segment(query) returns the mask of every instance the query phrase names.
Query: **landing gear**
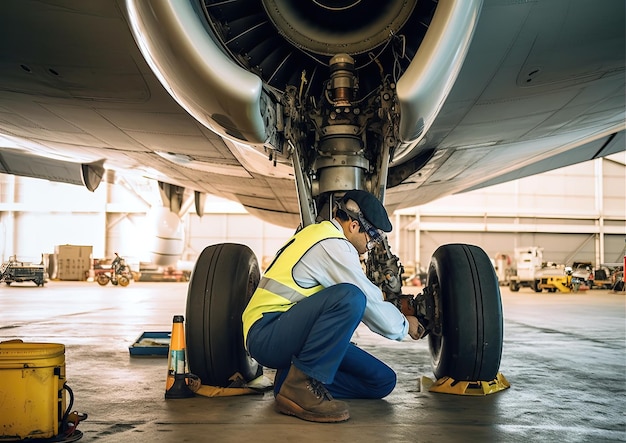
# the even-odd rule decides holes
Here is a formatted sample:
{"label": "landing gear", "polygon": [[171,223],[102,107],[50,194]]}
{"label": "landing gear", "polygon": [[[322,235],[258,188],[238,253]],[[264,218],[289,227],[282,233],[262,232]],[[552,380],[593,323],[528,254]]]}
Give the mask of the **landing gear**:
{"label": "landing gear", "polygon": [[[390,160],[398,144],[399,105],[391,75],[382,75],[378,89],[360,99],[355,60],[349,54],[337,54],[330,59],[328,81],[323,95],[316,100],[306,95],[308,80],[303,72],[300,88],[290,84],[280,99],[282,130],[274,134],[281,149],[270,154],[270,158],[281,153],[292,160],[302,227],[332,217],[335,199],[352,189],[367,190],[383,202],[388,183],[401,183],[405,176],[388,179]],[[434,373],[438,377],[452,377],[456,380],[487,381],[496,378],[502,351],[503,327],[501,302],[497,277],[489,259],[482,249],[475,246],[455,244],[443,246],[435,252],[428,275],[428,291],[416,302],[420,312],[413,311],[428,328]],[[243,245],[223,244],[206,248],[198,259],[189,288],[187,306],[187,347],[190,370],[201,378],[204,384],[224,386],[237,371],[248,381],[260,374],[261,368],[244,350],[241,315],[260,279],[257,261],[252,252]],[[368,278],[383,290],[387,301],[403,300],[401,278],[404,269],[386,241],[369,253],[366,265]]]}
{"label": "landing gear", "polygon": [[439,247],[433,255],[428,272],[427,286],[433,295],[438,317],[435,321],[435,329],[428,335],[434,375],[438,378],[447,376],[459,381],[486,381],[494,379],[498,372],[502,352],[503,332],[502,310],[498,280],[490,260],[483,250],[473,245],[459,244],[450,244]]}
{"label": "landing gear", "polygon": [[[489,259],[483,250],[476,246],[463,244],[450,244],[439,247],[433,255],[427,277],[428,296],[433,298],[435,317],[429,324],[430,332],[428,336],[433,372],[438,379],[446,377],[458,381],[490,381],[497,378],[502,351],[503,333],[502,307],[497,277]],[[263,369],[246,352],[243,343],[241,315],[258,284],[260,277],[257,259],[247,246],[236,244],[220,244],[207,247],[199,257],[189,285],[186,312],[186,342],[190,371],[201,378],[203,384],[215,386],[227,386],[233,374],[240,373],[247,382],[261,375]]]}
{"label": "landing gear", "polygon": [[186,311],[186,344],[190,372],[201,378],[202,384],[214,386],[228,386],[230,377],[239,372],[247,382],[257,377],[262,373],[262,367],[248,355],[244,347],[241,315],[259,282],[260,276],[258,262],[253,252],[245,245],[227,243],[206,247],[198,259],[189,284]]}

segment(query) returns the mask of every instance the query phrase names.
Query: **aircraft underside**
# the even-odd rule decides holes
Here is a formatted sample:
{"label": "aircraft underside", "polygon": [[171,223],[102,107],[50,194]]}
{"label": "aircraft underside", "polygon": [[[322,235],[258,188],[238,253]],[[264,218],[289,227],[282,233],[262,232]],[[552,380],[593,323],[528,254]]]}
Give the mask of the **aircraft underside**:
{"label": "aircraft underside", "polygon": [[[263,82],[258,94],[263,128],[212,119],[226,138],[262,148],[271,162],[292,165],[299,205],[300,227],[331,218],[335,201],[350,189],[365,189],[384,201],[391,161],[402,151],[407,153],[428,124],[421,120],[407,131],[400,123],[402,103],[396,82],[412,61],[437,8],[436,2],[334,2],[296,3],[279,0],[219,2],[205,1],[204,8],[215,44],[238,64]],[[402,294],[403,267],[386,240],[368,253],[366,273],[390,302],[407,315],[416,315],[427,332],[435,375],[461,381],[491,381],[497,376],[502,352],[503,324],[498,281],[488,256],[477,246],[458,244],[444,245],[433,255],[424,292],[415,297]],[[209,246],[201,253],[190,281],[186,313],[189,368],[208,385],[227,386],[232,375],[238,372],[250,381],[263,371],[248,355],[243,344],[241,314],[261,278],[257,259],[248,247],[231,243]],[[434,152],[427,150],[415,156],[414,162],[425,163]],[[147,51],[153,65],[162,66],[161,53]],[[140,4],[131,3],[134,17],[143,14]],[[185,103],[191,113],[200,112],[195,103]],[[478,3],[467,3],[469,12],[478,10]],[[390,181],[402,181],[401,168]],[[140,19],[138,27],[150,27]],[[341,32],[331,32],[340,23]]]}

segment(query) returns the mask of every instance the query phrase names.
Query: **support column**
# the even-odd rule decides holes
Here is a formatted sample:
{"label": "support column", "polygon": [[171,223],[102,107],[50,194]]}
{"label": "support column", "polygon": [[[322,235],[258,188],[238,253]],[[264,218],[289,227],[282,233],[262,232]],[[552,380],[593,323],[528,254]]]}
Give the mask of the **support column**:
{"label": "support column", "polygon": [[416,208],[415,211],[415,216],[414,214],[415,219],[414,223],[416,227],[415,230],[415,262],[416,272],[419,272],[421,265],[421,236],[420,219],[420,215],[419,208]]}
{"label": "support column", "polygon": [[16,195],[16,176],[12,175],[5,175],[6,181],[6,191],[5,193],[7,201],[5,202],[8,210],[6,211],[2,225],[2,233],[3,237],[2,248],[0,251],[2,262],[8,261],[9,257],[16,254],[16,242],[15,240],[17,237],[15,217]]}
{"label": "support column", "polygon": [[605,262],[604,253],[604,203],[603,174],[603,166],[604,158],[599,158],[594,161],[594,173],[596,185],[595,197],[596,203],[596,213],[598,217],[597,223],[598,227],[598,235],[596,235],[595,252],[595,265],[597,269],[601,264]]}

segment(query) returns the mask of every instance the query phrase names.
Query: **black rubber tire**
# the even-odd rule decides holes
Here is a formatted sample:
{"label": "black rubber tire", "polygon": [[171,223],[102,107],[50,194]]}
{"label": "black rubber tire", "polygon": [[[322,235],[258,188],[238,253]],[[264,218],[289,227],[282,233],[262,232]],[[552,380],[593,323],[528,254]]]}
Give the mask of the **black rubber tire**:
{"label": "black rubber tire", "polygon": [[102,286],[103,286],[107,285],[110,280],[110,278],[105,274],[99,274],[96,278],[97,283]]}
{"label": "black rubber tire", "polygon": [[427,285],[434,291],[441,318],[441,335],[429,334],[429,344],[434,374],[438,379],[447,375],[457,381],[489,381],[495,378],[499,369],[502,351],[503,337],[503,320],[501,299],[497,276],[489,258],[483,250],[477,246],[461,244],[449,244],[439,247],[434,253],[429,267]]}
{"label": "black rubber tire", "polygon": [[229,386],[229,379],[238,371],[248,382],[262,374],[262,367],[248,355],[243,344],[242,313],[261,279],[257,258],[247,245],[226,243],[211,246],[204,249],[197,261],[189,283],[186,311],[186,341],[187,355],[190,372],[200,377],[202,384],[214,386]]}
{"label": "black rubber tire", "polygon": [[120,285],[120,286],[124,287],[128,286],[130,282],[129,278],[124,275],[120,275],[118,278],[118,282]]}

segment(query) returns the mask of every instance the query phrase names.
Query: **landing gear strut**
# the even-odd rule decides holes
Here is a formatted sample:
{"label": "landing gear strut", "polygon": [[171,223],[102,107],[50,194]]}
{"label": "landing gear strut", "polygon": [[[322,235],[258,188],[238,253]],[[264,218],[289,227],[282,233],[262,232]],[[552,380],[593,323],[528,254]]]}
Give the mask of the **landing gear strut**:
{"label": "landing gear strut", "polygon": [[[397,142],[398,117],[394,82],[381,72],[381,86],[362,100],[358,98],[358,82],[353,58],[346,54],[340,54],[330,59],[330,77],[326,83],[323,96],[316,100],[302,95],[303,87],[288,86],[280,101],[283,154],[291,156],[303,226],[331,217],[335,197],[351,189],[366,189],[383,201],[386,187],[388,166]],[[368,254],[367,275],[397,307],[408,301],[419,320],[427,329],[433,368],[436,378],[451,377],[457,381],[492,380],[498,373],[502,349],[503,331],[502,310],[497,276],[487,255],[477,246],[454,244],[441,246],[433,255],[424,292],[413,299],[401,294],[402,266],[385,241]],[[231,376],[238,372],[248,381],[260,375],[262,368],[247,355],[243,345],[241,316],[260,279],[257,260],[249,249],[243,245],[223,244],[207,247],[200,256],[190,282],[187,305],[187,345],[190,370],[202,379],[203,384],[225,386]]]}

